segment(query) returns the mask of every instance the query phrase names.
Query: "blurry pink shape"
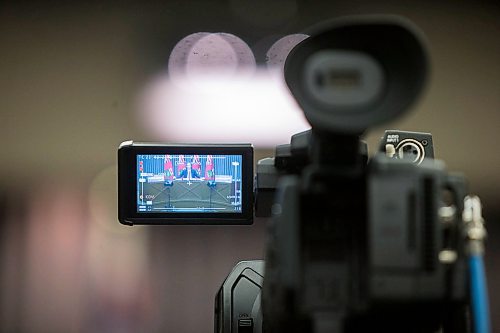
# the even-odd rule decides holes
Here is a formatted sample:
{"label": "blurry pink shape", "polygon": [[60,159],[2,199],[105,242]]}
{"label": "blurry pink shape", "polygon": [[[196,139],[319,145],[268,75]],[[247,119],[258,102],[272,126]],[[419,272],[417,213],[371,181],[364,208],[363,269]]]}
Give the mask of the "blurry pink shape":
{"label": "blurry pink shape", "polygon": [[276,145],[289,142],[291,135],[310,128],[301,110],[296,103],[285,84],[280,70],[268,70],[260,69],[250,76],[244,71],[240,76],[238,71],[232,76],[203,73],[179,76],[172,80],[166,75],[159,76],[144,89],[139,101],[139,119],[151,135],[151,139],[175,142],[251,142],[257,147],[272,147]]}
{"label": "blurry pink shape", "polygon": [[83,252],[87,235],[87,219],[83,195],[75,190],[60,188],[52,184],[41,191],[37,189],[33,191],[34,195],[27,215],[26,256],[26,263],[23,290],[23,312],[18,314],[24,331],[66,332],[82,325],[83,295],[81,288],[85,277],[85,270]]}
{"label": "blurry pink shape", "polygon": [[236,72],[241,72],[246,71],[252,73],[255,69],[255,59],[252,51],[248,45],[241,39],[233,34],[225,33],[218,33],[198,32],[187,36],[180,40],[173,49],[169,58],[168,68],[170,77],[174,79],[180,76],[188,75],[207,74],[217,73],[217,75],[232,75]]}
{"label": "blurry pink shape", "polygon": [[277,67],[283,70],[286,58],[293,48],[298,44],[310,36],[303,34],[291,34],[281,38],[272,45],[266,54],[266,62],[268,66],[273,67]]}
{"label": "blurry pink shape", "polygon": [[189,35],[180,40],[175,46],[171,52],[168,63],[168,67],[169,75],[172,77],[185,75],[185,70],[187,62],[187,59],[194,45],[202,38],[210,34],[211,33],[205,32],[198,32]]}

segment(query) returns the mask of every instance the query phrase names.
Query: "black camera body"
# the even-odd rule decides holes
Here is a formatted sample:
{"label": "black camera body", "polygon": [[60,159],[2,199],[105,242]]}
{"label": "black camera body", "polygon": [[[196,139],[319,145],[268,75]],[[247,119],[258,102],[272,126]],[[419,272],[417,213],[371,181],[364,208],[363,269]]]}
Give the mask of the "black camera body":
{"label": "black camera body", "polygon": [[[375,332],[385,331],[432,332],[442,328],[449,332],[467,332],[470,324],[467,320],[468,296],[465,245],[463,225],[459,214],[445,215],[440,208],[453,206],[458,211],[463,210],[463,199],[467,192],[463,176],[447,174],[442,163],[433,159],[432,135],[426,133],[386,131],[380,147],[394,144],[400,148],[391,158],[385,150],[367,162],[366,146],[362,141],[358,146],[360,165],[354,169],[312,168],[303,159],[313,133],[309,131],[293,136],[291,144],[277,147],[275,159],[262,159],[257,166],[256,191],[256,216],[273,216],[268,242],[265,269],[261,261],[240,262],[224,282],[216,297],[215,316],[215,332],[262,332],[262,322],[266,332]],[[405,142],[425,145],[425,159],[419,162],[412,150],[406,158]],[[271,206],[267,199],[277,196]],[[262,309],[254,304],[262,300]]]}
{"label": "black camera body", "polygon": [[[120,200],[120,222],[155,223],[176,224],[219,223],[249,222],[249,209],[257,216],[271,216],[265,261],[248,261],[238,264],[224,282],[216,297],[215,312],[215,332],[437,332],[469,332],[480,316],[471,312],[470,274],[467,258],[471,253],[482,254],[483,228],[478,203],[467,196],[466,182],[462,176],[448,173],[442,162],[434,159],[434,146],[430,133],[386,131],[375,155],[369,160],[367,145],[359,139],[367,129],[402,115],[415,101],[423,89],[428,73],[428,59],[422,36],[412,24],[398,17],[368,17],[339,19],[318,26],[309,32],[310,36],[295,47],[288,56],[285,66],[286,83],[312,126],[311,130],[292,136],[290,143],[276,147],[275,157],[258,161],[255,182],[255,207],[249,207],[252,168],[249,163],[250,150],[217,150],[215,145],[177,150],[168,144],[119,149],[119,171],[119,192],[124,193],[137,185],[127,201]],[[144,203],[139,189],[144,183],[151,184],[157,193],[178,193],[172,198]],[[226,170],[228,177],[212,177],[214,155],[218,156],[219,170]],[[155,157],[164,161],[157,165],[140,161]],[[177,166],[185,164],[185,155],[192,162],[185,172]],[[214,202],[213,195],[223,199]]]}

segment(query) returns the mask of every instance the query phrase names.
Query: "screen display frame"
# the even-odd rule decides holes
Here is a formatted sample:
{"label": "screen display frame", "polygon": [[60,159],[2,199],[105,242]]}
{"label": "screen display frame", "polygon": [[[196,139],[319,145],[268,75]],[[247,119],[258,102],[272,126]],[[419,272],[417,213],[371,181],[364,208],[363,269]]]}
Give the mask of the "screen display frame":
{"label": "screen display frame", "polygon": [[[129,141],[121,144],[118,150],[118,215],[120,223],[127,225],[141,224],[160,225],[170,224],[185,225],[216,225],[253,224],[253,202],[254,198],[253,191],[253,147],[249,144],[176,144],[138,143]],[[241,174],[241,201],[242,207],[241,212],[228,213],[227,212],[137,212],[137,155],[168,155],[192,155],[196,154],[203,155],[242,155]]]}

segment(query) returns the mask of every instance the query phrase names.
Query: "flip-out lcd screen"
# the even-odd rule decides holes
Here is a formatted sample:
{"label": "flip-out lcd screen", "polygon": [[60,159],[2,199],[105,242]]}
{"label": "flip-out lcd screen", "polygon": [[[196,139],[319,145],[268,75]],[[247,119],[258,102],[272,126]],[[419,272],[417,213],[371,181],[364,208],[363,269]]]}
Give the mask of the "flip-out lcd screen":
{"label": "flip-out lcd screen", "polygon": [[216,225],[239,224],[251,224],[253,220],[253,147],[248,144],[169,144],[126,141],[118,148],[118,216],[120,222],[127,225],[144,224],[169,224],[186,225],[207,224]]}
{"label": "flip-out lcd screen", "polygon": [[242,155],[186,154],[137,154],[137,212],[158,213],[239,213],[242,209]]}

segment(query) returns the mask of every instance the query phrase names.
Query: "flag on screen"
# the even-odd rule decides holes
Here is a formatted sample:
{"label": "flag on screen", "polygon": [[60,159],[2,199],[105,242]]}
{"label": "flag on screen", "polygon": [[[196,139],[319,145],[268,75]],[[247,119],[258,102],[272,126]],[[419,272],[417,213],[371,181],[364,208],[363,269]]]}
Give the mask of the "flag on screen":
{"label": "flag on screen", "polygon": [[165,174],[164,179],[166,181],[173,181],[174,175],[173,171],[173,167],[171,159],[171,155],[167,155],[165,156],[164,165],[164,170]]}
{"label": "flag on screen", "polygon": [[180,176],[181,171],[186,168],[184,157],[184,155],[179,155],[178,161],[177,164],[177,171]]}
{"label": "flag on screen", "polygon": [[215,180],[214,168],[213,167],[212,155],[207,155],[206,165],[205,170],[205,180],[211,181]]}
{"label": "flag on screen", "polygon": [[194,155],[192,162],[192,169],[196,170],[198,173],[200,172],[201,164],[199,155]]}

